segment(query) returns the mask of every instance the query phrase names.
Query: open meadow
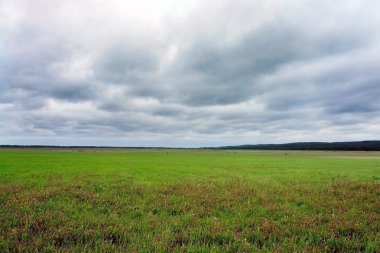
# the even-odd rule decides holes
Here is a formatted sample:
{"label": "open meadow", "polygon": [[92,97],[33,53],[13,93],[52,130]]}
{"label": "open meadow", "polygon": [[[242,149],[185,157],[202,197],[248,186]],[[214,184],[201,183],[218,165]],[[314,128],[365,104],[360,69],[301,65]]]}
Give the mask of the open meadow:
{"label": "open meadow", "polygon": [[0,154],[0,252],[49,252],[53,251],[70,252],[185,252],[249,252],[264,251],[297,252],[380,252],[380,152],[270,151],[252,151],[117,149],[86,149],[82,150],[60,149],[1,149]]}

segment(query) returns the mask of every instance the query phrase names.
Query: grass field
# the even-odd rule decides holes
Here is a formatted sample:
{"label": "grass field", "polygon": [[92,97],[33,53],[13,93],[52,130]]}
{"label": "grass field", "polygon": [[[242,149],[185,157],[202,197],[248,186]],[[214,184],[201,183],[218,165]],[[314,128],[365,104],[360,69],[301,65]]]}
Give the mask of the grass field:
{"label": "grass field", "polygon": [[125,251],[136,252],[246,252],[265,251],[298,252],[380,252],[380,152],[310,152],[278,151],[274,152],[170,150],[0,150],[0,252],[98,251],[103,252]]}

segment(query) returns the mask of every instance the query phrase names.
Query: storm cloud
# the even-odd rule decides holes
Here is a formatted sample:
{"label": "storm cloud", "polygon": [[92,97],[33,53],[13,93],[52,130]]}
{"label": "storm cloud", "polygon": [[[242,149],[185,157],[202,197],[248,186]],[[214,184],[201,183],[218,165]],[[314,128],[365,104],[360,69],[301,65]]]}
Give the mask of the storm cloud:
{"label": "storm cloud", "polygon": [[0,0],[0,144],[96,145],[196,147],[201,146],[309,141],[342,141],[379,139],[380,127],[380,30],[379,2],[367,0],[331,1],[270,0],[204,1],[138,1],[66,0],[18,0],[10,1]]}

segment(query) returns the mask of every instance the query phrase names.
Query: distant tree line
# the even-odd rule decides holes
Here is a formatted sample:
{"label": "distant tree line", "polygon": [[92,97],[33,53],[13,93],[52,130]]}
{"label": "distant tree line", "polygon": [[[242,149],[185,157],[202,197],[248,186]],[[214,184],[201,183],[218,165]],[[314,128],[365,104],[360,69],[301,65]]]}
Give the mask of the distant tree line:
{"label": "distant tree line", "polygon": [[160,147],[145,147],[121,146],[70,146],[50,145],[0,145],[0,148],[13,148],[18,149],[16,148],[36,149],[182,149],[180,148]]}
{"label": "distant tree line", "polygon": [[303,142],[280,144],[269,144],[249,145],[227,146],[220,147],[216,149],[230,149],[237,150],[235,149],[244,150],[310,150],[343,151],[380,151],[380,141],[361,141],[359,142]]}
{"label": "distant tree line", "polygon": [[247,145],[227,146],[217,147],[195,148],[180,148],[158,147],[139,147],[101,146],[65,146],[43,145],[0,145],[0,148],[39,148],[37,149],[46,148],[52,148],[75,149],[219,149],[226,150],[224,149],[233,150],[310,150],[343,151],[380,151],[380,141],[360,141],[358,142],[303,142],[280,144],[267,144]]}

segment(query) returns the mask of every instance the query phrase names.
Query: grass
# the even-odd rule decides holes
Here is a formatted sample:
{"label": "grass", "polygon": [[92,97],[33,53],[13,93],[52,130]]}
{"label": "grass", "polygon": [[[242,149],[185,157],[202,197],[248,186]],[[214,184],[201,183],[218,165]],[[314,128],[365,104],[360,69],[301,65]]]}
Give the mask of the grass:
{"label": "grass", "polygon": [[301,252],[380,252],[380,152],[296,152],[292,151],[252,152],[171,150],[0,150],[0,252],[48,252],[52,251],[71,252],[109,252],[119,251],[142,252],[254,252],[258,251]]}

